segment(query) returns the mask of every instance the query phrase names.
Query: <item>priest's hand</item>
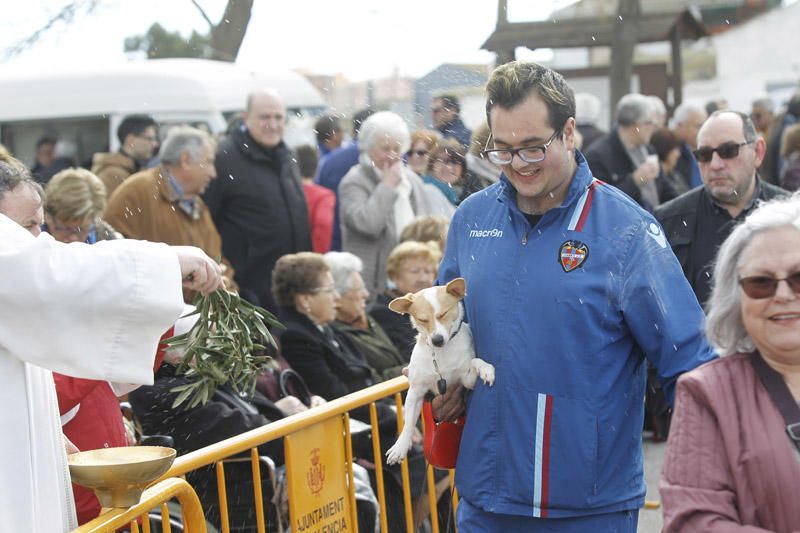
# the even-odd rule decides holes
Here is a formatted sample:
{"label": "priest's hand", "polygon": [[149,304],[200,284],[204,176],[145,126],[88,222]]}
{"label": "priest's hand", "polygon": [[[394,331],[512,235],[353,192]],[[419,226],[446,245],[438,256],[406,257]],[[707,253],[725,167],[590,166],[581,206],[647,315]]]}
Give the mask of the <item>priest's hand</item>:
{"label": "priest's hand", "polygon": [[198,248],[190,246],[173,246],[172,248],[178,256],[184,287],[193,290],[198,291],[205,295],[210,293],[223,286],[221,266],[206,255],[203,251]]}

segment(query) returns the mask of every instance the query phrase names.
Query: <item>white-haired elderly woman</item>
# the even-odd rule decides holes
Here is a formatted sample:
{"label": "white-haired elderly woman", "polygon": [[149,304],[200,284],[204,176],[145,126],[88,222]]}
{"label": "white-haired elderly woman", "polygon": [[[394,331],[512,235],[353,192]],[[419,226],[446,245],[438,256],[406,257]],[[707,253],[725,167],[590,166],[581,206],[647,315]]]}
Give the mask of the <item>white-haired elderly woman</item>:
{"label": "white-haired elderly woman", "polygon": [[373,114],[362,124],[359,134],[360,163],[353,167],[341,181],[338,191],[343,248],[359,257],[364,265],[362,276],[372,299],[386,289],[386,261],[390,252],[397,243],[402,230],[417,216],[432,214],[432,204],[420,178],[404,164],[402,157],[410,148],[410,134],[405,121],[395,113],[383,111]]}
{"label": "white-haired elderly woman", "polygon": [[[795,409],[800,398],[800,196],[763,204],[732,232],[719,251],[714,271],[714,286],[708,305],[707,335],[723,357],[684,375],[678,380],[675,407],[660,488],[664,509],[664,531],[745,532],[781,532],[800,531],[800,455],[798,442],[791,438],[778,404]],[[774,401],[770,388],[782,393],[786,401]],[[793,435],[800,438],[800,427],[794,427]]]}
{"label": "white-haired elderly woman", "polygon": [[348,252],[327,252],[324,257],[333,277],[335,287],[340,296],[335,319],[331,326],[353,342],[365,357],[368,363],[384,381],[400,375],[403,367],[408,365],[409,360],[402,357],[400,353],[379,324],[365,312],[368,293],[361,275],[364,263],[356,256]]}

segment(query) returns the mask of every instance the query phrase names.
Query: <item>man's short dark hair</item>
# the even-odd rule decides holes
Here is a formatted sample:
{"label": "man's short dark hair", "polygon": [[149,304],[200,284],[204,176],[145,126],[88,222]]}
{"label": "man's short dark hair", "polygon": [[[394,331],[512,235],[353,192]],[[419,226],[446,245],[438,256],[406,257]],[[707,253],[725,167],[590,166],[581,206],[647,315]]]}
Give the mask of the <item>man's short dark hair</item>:
{"label": "man's short dark hair", "polygon": [[36,143],[36,148],[37,152],[43,145],[54,145],[57,143],[57,139],[53,136],[47,135],[40,138]]}
{"label": "man's short dark hair", "polygon": [[314,129],[316,133],[317,142],[323,143],[327,141],[342,130],[340,122],[338,117],[334,115],[324,115],[315,122]]}
{"label": "man's short dark hair", "polygon": [[151,116],[142,114],[130,115],[125,117],[120,124],[117,130],[117,136],[121,144],[123,144],[128,135],[141,135],[147,128],[152,127],[157,128],[157,123]]}
{"label": "man's short dark hair", "polygon": [[512,61],[496,68],[492,73],[486,87],[486,108],[487,120],[491,127],[490,112],[495,106],[508,110],[513,108],[527,99],[531,92],[535,91],[547,106],[549,125],[555,129],[561,128],[569,118],[575,116],[575,102],[574,93],[561,74],[553,70],[533,62],[517,61]]}
{"label": "man's short dark hair", "polygon": [[353,137],[357,138],[362,124],[373,114],[376,112],[370,108],[366,108],[359,111],[353,116]]}
{"label": "man's short dark hair", "polygon": [[306,178],[313,177],[316,173],[319,157],[318,150],[310,145],[306,144],[297,147],[295,151],[297,163],[300,171],[301,177]]}
{"label": "man's short dark hair", "polygon": [[451,94],[445,94],[434,97],[435,100],[441,100],[442,106],[447,109],[455,109],[458,114],[460,111],[460,103],[458,99],[455,95]]}

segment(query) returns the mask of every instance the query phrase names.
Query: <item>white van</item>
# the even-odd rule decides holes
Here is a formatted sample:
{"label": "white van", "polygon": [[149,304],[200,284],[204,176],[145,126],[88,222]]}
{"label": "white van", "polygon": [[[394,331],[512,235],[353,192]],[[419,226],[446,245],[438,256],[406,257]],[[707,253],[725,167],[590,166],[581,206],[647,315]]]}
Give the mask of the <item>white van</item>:
{"label": "white van", "polygon": [[47,134],[75,147],[74,159],[80,163],[89,161],[93,153],[119,149],[116,129],[125,115],[142,113],[152,115],[161,126],[186,123],[204,127],[214,134],[224,133],[229,118],[237,112],[244,110],[247,94],[257,88],[273,88],[282,96],[288,108],[287,144],[294,146],[302,142],[315,143],[311,127],[315,118],[324,112],[326,105],[320,93],[307,79],[293,72],[275,73],[254,72],[232,63],[195,59],[159,59],[132,62],[112,67],[94,67],[87,65],[86,69],[59,72],[55,70],[33,73],[11,72],[7,68],[0,76],[0,142],[26,164],[33,164],[36,141]]}

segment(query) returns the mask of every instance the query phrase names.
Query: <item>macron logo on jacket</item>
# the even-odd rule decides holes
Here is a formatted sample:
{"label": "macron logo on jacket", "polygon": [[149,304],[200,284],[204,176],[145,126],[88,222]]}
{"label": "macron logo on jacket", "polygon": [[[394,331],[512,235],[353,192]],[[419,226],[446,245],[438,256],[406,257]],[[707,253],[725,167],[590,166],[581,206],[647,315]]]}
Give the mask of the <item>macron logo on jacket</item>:
{"label": "macron logo on jacket", "polygon": [[477,238],[488,238],[486,237],[495,238],[499,238],[503,236],[503,231],[496,228],[491,229],[477,230],[471,230],[469,234],[470,238],[476,237]]}

